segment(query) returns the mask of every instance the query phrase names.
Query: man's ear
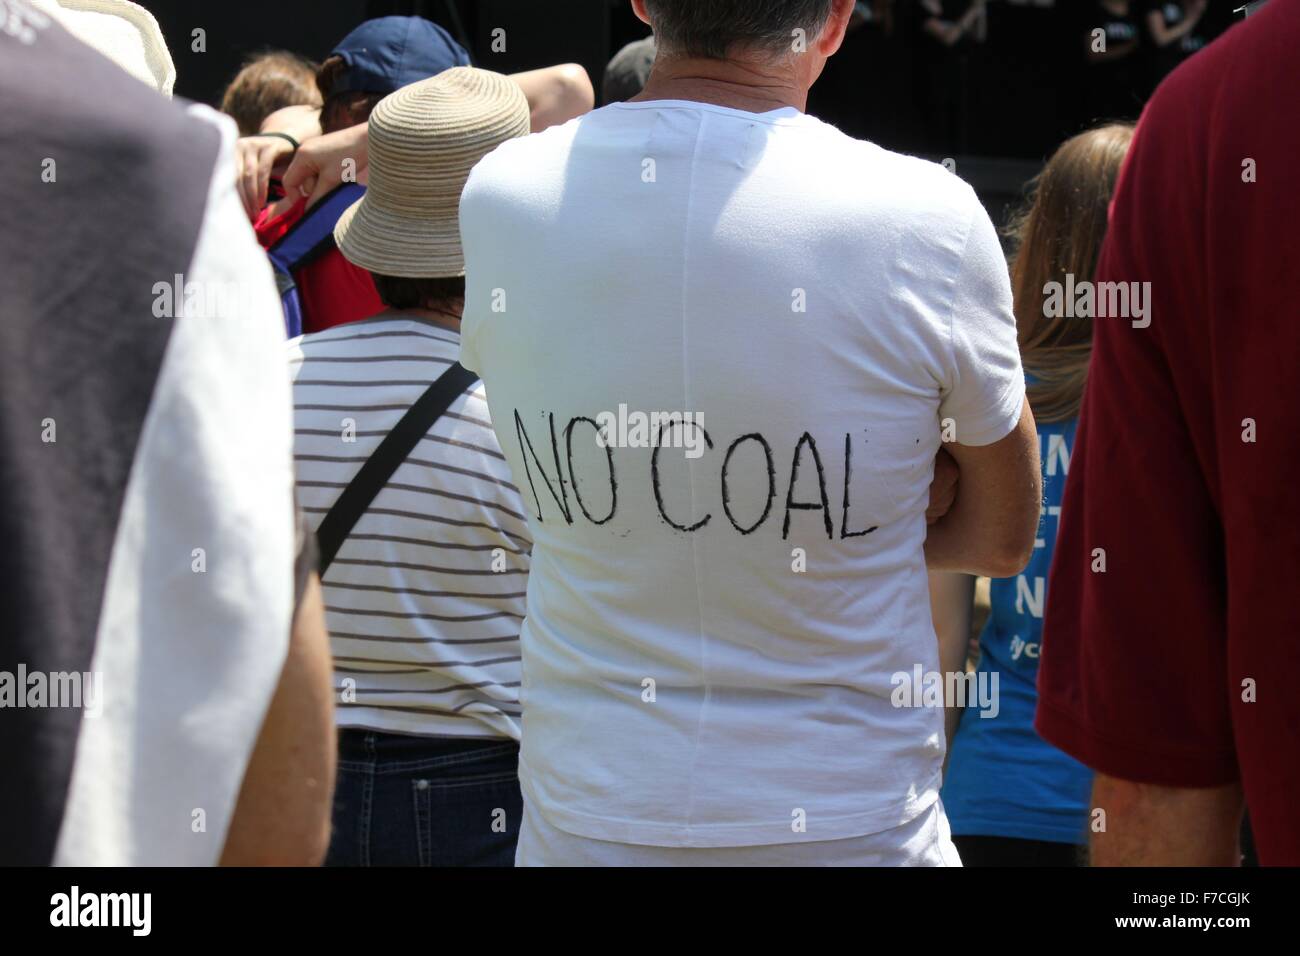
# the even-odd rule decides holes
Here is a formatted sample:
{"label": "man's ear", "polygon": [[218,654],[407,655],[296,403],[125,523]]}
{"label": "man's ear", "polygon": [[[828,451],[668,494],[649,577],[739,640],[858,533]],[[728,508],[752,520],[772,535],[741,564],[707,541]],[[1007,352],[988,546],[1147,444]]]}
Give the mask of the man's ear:
{"label": "man's ear", "polygon": [[633,11],[638,18],[647,25],[651,25],[651,21],[645,6],[645,0],[631,0]]}
{"label": "man's ear", "polygon": [[[833,0],[832,9],[826,25],[817,41],[817,50],[823,56],[828,58],[836,53],[841,47],[855,8],[855,0]],[[643,4],[643,0],[633,0],[634,6]]]}

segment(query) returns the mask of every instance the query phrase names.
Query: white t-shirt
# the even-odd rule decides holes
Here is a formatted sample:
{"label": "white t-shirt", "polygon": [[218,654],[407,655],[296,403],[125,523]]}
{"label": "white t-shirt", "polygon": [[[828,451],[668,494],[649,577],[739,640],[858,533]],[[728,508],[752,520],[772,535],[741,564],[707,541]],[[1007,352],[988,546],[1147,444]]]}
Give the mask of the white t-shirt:
{"label": "white t-shirt", "polygon": [[[837,839],[899,827],[935,801],[944,746],[941,709],[893,707],[895,674],[939,671],[923,558],[924,512],[943,419],[951,417],[959,443],[985,445],[1006,436],[1018,420],[1024,392],[1006,266],[993,227],[969,186],[937,165],[887,152],[790,108],[757,114],[686,101],[617,104],[540,134],[505,143],[475,167],[461,202],[468,285],[461,362],[484,378],[493,421],[527,510],[535,544],[523,630],[525,729],[520,774],[527,796],[551,823],[573,834],[610,841],[668,846],[739,846]],[[656,412],[694,417],[648,430],[670,447],[648,448],[638,415]]]}

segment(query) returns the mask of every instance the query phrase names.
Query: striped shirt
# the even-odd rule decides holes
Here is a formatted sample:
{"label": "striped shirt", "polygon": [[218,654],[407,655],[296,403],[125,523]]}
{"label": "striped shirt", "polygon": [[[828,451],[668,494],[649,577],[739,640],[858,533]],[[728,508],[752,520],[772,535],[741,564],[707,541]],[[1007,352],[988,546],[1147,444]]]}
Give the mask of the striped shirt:
{"label": "striped shirt", "polygon": [[[334,657],[339,726],[392,732],[451,737],[520,737],[520,626],[523,618],[530,549],[524,507],[492,429],[481,382],[456,399],[377,496],[341,547],[322,584]],[[459,355],[459,334],[431,324],[388,315],[307,335],[288,343],[295,404],[295,452],[298,494],[309,523],[316,528],[350,481],[419,396]]]}

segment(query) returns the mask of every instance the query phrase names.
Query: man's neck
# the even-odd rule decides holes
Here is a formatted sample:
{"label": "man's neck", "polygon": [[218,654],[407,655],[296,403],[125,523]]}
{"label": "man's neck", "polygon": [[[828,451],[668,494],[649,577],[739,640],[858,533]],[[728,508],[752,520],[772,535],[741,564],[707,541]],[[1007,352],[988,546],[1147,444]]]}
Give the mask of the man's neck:
{"label": "man's neck", "polygon": [[750,112],[761,113],[788,107],[805,112],[808,90],[789,65],[745,60],[720,60],[684,57],[663,57],[656,62],[644,89],[631,101],[678,100],[707,103]]}

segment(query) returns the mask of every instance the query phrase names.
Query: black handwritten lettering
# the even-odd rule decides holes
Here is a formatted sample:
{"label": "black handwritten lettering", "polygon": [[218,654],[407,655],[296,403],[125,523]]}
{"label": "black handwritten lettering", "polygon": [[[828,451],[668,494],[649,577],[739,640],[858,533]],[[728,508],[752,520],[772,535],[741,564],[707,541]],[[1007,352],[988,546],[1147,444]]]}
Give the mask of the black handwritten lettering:
{"label": "black handwritten lettering", "polygon": [[[649,447],[652,492],[661,520],[675,530],[692,534],[708,526],[713,518],[707,493],[696,494],[703,477],[707,487],[720,488],[722,508],[731,527],[742,536],[750,536],[766,525],[773,512],[778,490],[773,443],[760,431],[744,433],[727,444],[718,469],[714,461],[696,462],[695,457],[715,450],[715,441],[700,421],[681,414],[655,412],[635,443],[626,438],[629,448]],[[545,509],[537,483],[538,476],[568,526],[576,522],[568,494],[570,484],[579,514],[594,526],[608,525],[619,513],[620,499],[618,449],[623,447],[624,436],[612,440],[601,420],[608,412],[595,417],[574,416],[562,427],[565,453],[561,458],[555,412],[537,412],[550,427],[551,461],[543,464],[518,408],[514,410],[516,434],[536,520],[543,522]],[[793,449],[781,532],[782,540],[789,540],[795,511],[820,511],[827,540],[836,540],[836,523],[830,512],[827,470],[812,431],[803,431]],[[863,439],[850,432],[844,435],[843,481],[838,538],[844,540],[868,536],[881,527],[868,521],[877,502],[862,474],[872,474],[871,461],[861,462]],[[592,506],[599,510],[602,484],[595,461],[574,433],[580,424],[590,427],[605,454],[610,497],[606,514],[593,514]],[[766,467],[767,496],[756,516],[760,492],[749,491],[758,483],[753,469],[754,453],[743,449],[748,442],[760,447]],[[683,483],[676,467],[661,471],[660,455],[664,449],[686,449],[686,479]],[[818,498],[808,498],[809,490],[798,485],[808,456],[816,470]],[[850,529],[856,463],[859,520],[865,527]],[[704,437],[704,447],[687,440],[686,428],[695,428]]]}
{"label": "black handwritten lettering", "polygon": [[529,484],[534,494],[538,522],[544,521],[540,501],[528,463],[528,457],[530,452],[548,490],[563,514],[566,523],[572,525],[573,520],[568,503],[563,473],[558,454],[558,447],[554,427],[554,413],[549,415],[553,455],[560,491],[558,495],[533,447],[522,422],[518,409],[514,409],[517,434]]}
{"label": "black handwritten lettering", "polygon": [[849,498],[849,493],[851,473],[851,455],[852,451],[851,434],[846,432],[845,437],[844,468],[844,482],[842,502],[842,516],[840,534],[841,539],[863,536],[877,530],[877,526],[872,526],[862,531],[848,532],[847,527],[847,518],[850,507]]}
{"label": "black handwritten lettering", "polygon": [[602,435],[600,425],[593,419],[586,417],[576,417],[571,419],[565,429],[566,451],[569,474],[575,493],[575,498],[584,516],[595,525],[603,525],[613,518],[617,508],[617,484],[612,444],[604,442],[608,464],[611,499],[609,514],[600,520],[594,519],[586,507],[580,492],[578,479],[573,464],[573,430],[575,425],[580,422],[588,423],[594,428],[598,436]]}
{"label": "black handwritten lettering", "polygon": [[[776,492],[776,481],[772,448],[760,433],[749,433],[738,438],[729,446],[724,459],[721,474],[723,508],[733,527],[743,535],[749,535],[764,523],[771,511]],[[733,455],[739,445],[748,440],[756,441],[761,444],[766,458],[767,476],[769,484],[768,497],[762,514],[756,522],[747,528],[742,527],[736,520],[730,508],[730,493],[728,483],[728,468]]]}
{"label": "black handwritten lettering", "polygon": [[[652,485],[659,512],[664,521],[676,529],[687,532],[693,532],[705,526],[711,520],[712,514],[708,514],[701,520],[690,526],[681,525],[668,516],[664,504],[660,482],[660,476],[658,464],[658,457],[664,443],[664,435],[662,431],[655,443],[651,458]],[[704,436],[708,450],[712,450],[713,443],[706,429],[694,422],[686,423],[700,429]],[[674,426],[685,424],[681,422],[671,422],[664,432],[670,432]]]}
{"label": "black handwritten lettering", "polygon": [[[811,434],[805,432],[798,441],[793,456],[789,489],[787,494],[785,515],[782,538],[788,540],[790,527],[792,510],[822,510],[828,540],[834,538],[833,526],[829,513],[829,503],[827,497],[825,475],[821,459],[816,447],[816,443]],[[816,466],[820,492],[820,503],[795,502],[794,497],[802,451],[807,444]]]}

